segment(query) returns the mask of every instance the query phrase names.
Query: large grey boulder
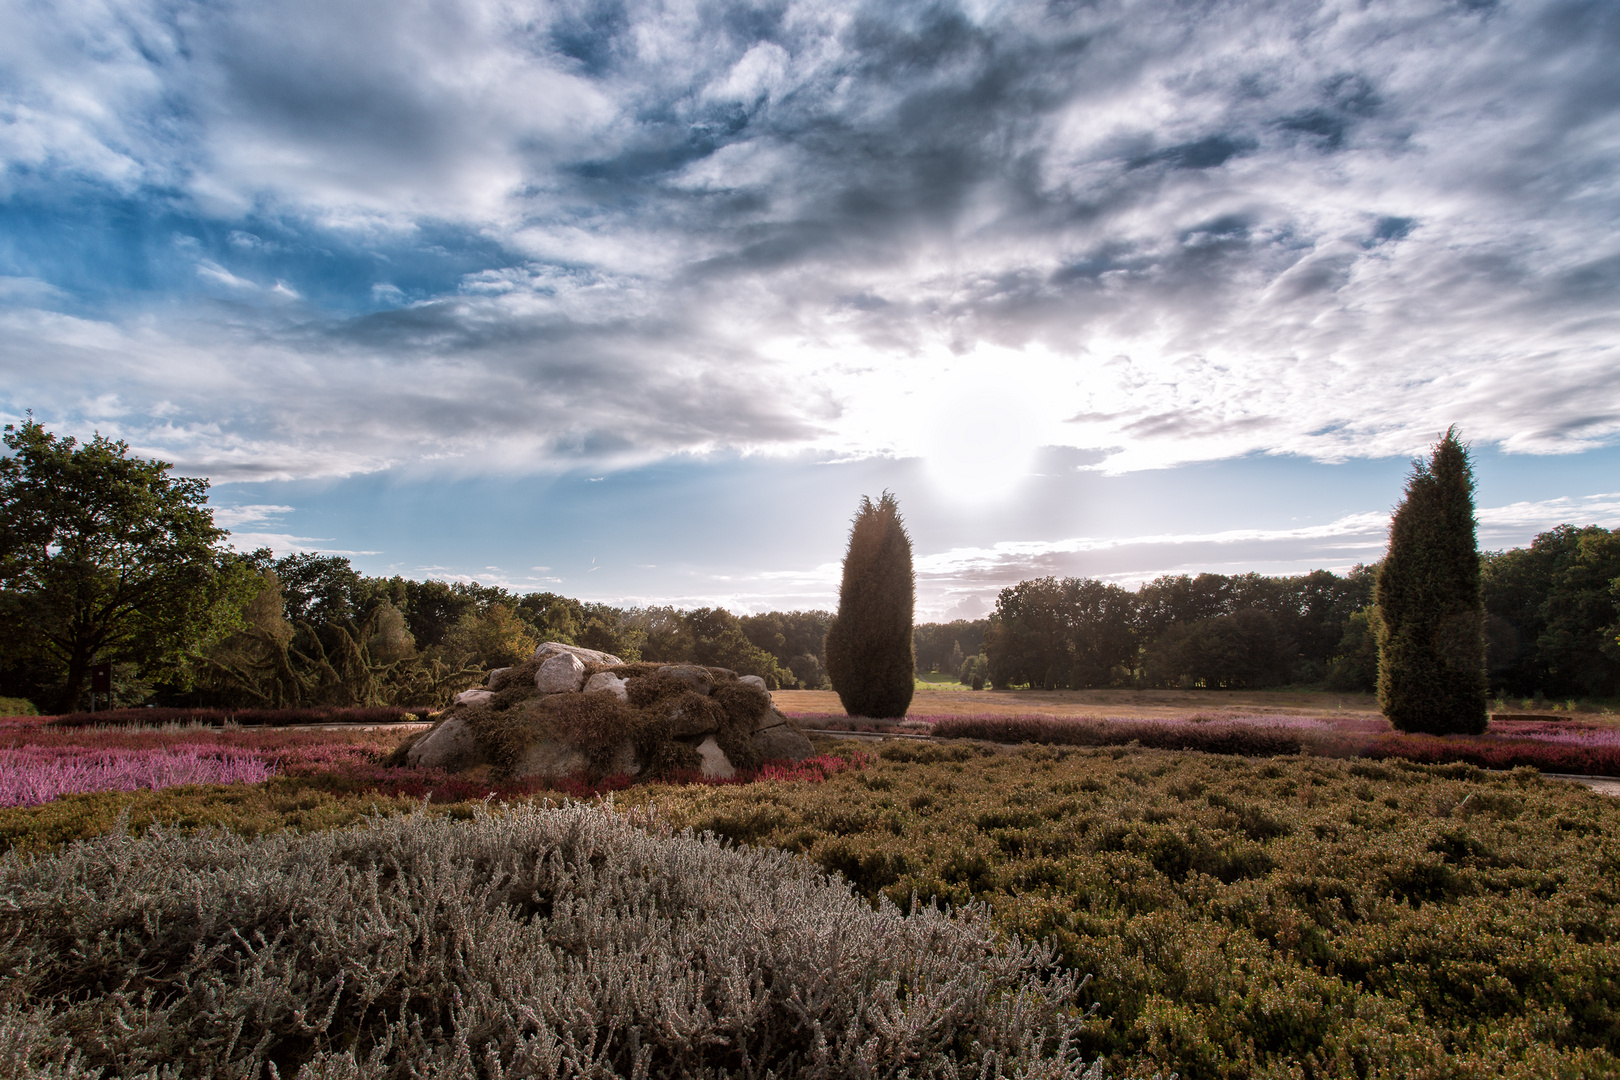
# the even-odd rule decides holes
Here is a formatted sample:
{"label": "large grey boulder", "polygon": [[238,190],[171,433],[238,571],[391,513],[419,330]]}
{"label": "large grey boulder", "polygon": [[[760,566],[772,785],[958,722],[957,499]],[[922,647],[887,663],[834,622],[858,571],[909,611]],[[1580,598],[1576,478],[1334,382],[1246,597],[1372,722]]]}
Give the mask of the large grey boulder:
{"label": "large grey boulder", "polygon": [[735,776],[735,770],[713,736],[708,736],[695,747],[702,760],[701,771],[704,778],[711,779],[726,779]]}
{"label": "large grey boulder", "polygon": [[607,672],[599,672],[588,679],[584,685],[584,692],[608,692],[614,694],[620,701],[628,701],[627,680]]}
{"label": "large grey boulder", "polygon": [[813,744],[800,732],[788,724],[755,733],[750,742],[762,761],[800,761],[812,756],[814,752]]}
{"label": "large grey boulder", "polygon": [[458,694],[453,700],[453,705],[481,705],[487,703],[494,695],[492,690],[480,688],[474,688]]}
{"label": "large grey boulder", "polygon": [[739,677],[738,682],[742,684],[754,686],[763,691],[769,692],[768,687],[765,681],[762,677],[754,675],[747,675]]}
{"label": "large grey boulder", "polygon": [[450,717],[423,735],[406,752],[406,765],[415,768],[432,768],[452,770],[470,767],[486,763],[488,759],[482,745],[466,722],[459,717]]}
{"label": "large grey boulder", "polygon": [[485,686],[492,691],[498,691],[502,688],[502,684],[507,673],[511,671],[511,667],[502,667],[493,669],[486,675]]}
{"label": "large grey boulder", "polygon": [[618,666],[624,663],[619,657],[603,652],[555,642],[546,642],[537,647],[532,659],[540,660],[559,654],[566,653],[575,656],[586,663],[602,666]]}
{"label": "large grey boulder", "polygon": [[556,653],[539,666],[535,676],[535,686],[544,693],[578,692],[584,684],[586,677],[586,665],[579,657],[571,653]]}
{"label": "large grey boulder", "polygon": [[673,737],[680,738],[706,734],[717,730],[718,723],[714,716],[706,709],[688,709],[677,707],[670,716],[671,725],[670,732]]}
{"label": "large grey boulder", "polygon": [[707,670],[699,665],[667,665],[659,668],[656,674],[672,677],[685,683],[694,691],[700,694],[709,695],[713,687],[713,678]]}
{"label": "large grey boulder", "polygon": [[512,774],[515,779],[524,779],[533,777],[560,778],[582,771],[587,767],[588,761],[584,753],[570,744],[546,740],[535,744],[529,748],[513,770]]}
{"label": "large grey boulder", "polygon": [[813,755],[814,749],[807,737],[794,725],[773,707],[764,714],[758,722],[751,742],[762,761],[781,760],[800,761]]}

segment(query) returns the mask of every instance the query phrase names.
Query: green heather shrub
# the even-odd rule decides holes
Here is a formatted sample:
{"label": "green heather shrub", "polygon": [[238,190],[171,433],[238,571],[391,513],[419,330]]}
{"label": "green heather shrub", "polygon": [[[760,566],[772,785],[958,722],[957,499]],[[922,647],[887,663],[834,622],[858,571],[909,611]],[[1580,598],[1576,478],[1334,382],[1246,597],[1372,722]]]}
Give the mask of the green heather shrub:
{"label": "green heather shrub", "polygon": [[1484,732],[1488,721],[1481,566],[1476,540],[1471,469],[1466,451],[1451,428],[1435,447],[1430,462],[1415,462],[1405,497],[1392,518],[1389,550],[1378,577],[1375,597],[1380,614],[1378,693],[1381,709],[1398,730],[1436,734]]}
{"label": "green heather shrub", "polygon": [[419,799],[393,797],[372,791],[330,790],[321,776],[279,776],[258,785],[196,785],[155,790],[66,795],[42,805],[0,808],[0,850],[25,856],[50,852],[67,843],[103,836],[120,827],[137,835],[155,825],[181,829],[228,829],[247,838],[282,831],[312,832],[350,825],[374,813],[403,813],[422,805]]}
{"label": "green heather shrub", "polygon": [[1087,1014],[1076,1006],[1083,980],[1052,970],[1050,950],[997,940],[985,910],[874,908],[800,858],[637,825],[607,808],[574,805],[560,809],[517,807],[460,820],[421,814],[375,819],[351,829],[247,840],[229,833],[113,835],[34,860],[0,859],[0,1067],[10,1075],[114,1075],[337,1077],[828,1077],[1089,1076],[1073,1045]]}
{"label": "green heather shrub", "polygon": [[904,717],[914,692],[913,614],[915,586],[910,542],[894,494],[885,491],[876,505],[865,496],[853,523],[843,568],[839,610],[827,632],[825,647],[827,674],[848,715],[881,718]]}
{"label": "green heather shrub", "polygon": [[36,707],[29,701],[23,698],[7,697],[0,697],[0,717],[13,716],[34,716],[39,715]]}
{"label": "green heather shrub", "polygon": [[742,843],[793,850],[847,876],[866,897],[989,903],[1002,932],[1029,940],[1054,939],[1069,970],[1095,973],[1089,989],[1102,1009],[1082,1031],[1083,1053],[1104,1056],[1110,1074],[1179,1073],[1184,1080],[1311,1077],[1317,1080],[1620,1077],[1620,801],[1525,770],[1492,774],[1464,764],[1431,766],[1290,756],[1252,759],[1123,747],[1028,747],[1007,753],[972,744],[891,740],[871,767],[815,784],[639,791],[676,825],[709,830]]}

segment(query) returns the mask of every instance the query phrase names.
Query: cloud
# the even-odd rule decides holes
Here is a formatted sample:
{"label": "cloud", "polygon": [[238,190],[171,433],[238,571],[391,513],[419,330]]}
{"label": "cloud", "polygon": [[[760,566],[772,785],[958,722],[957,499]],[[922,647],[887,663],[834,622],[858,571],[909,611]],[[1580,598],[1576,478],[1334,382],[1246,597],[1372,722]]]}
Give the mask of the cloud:
{"label": "cloud", "polygon": [[262,504],[212,507],[214,524],[225,529],[233,530],[246,526],[270,524],[272,520],[294,512],[295,507],[284,505]]}
{"label": "cloud", "polygon": [[1601,0],[1354,8],[1310,0],[1189,9],[1163,0],[1114,5],[788,3],[738,9],[636,2],[376,5],[353,0],[167,6],[9,6],[0,107],[0,270],[25,286],[0,288],[2,407],[71,427],[99,426],[218,481],[332,476],[379,470],[597,470],[715,452],[922,456],[941,475],[1014,475],[1040,446],[1079,446],[1112,473],[1261,452],[1341,459],[1417,453],[1454,421],[1474,442],[1530,454],[1578,452],[1620,438],[1620,248],[1616,245],[1620,14]]}

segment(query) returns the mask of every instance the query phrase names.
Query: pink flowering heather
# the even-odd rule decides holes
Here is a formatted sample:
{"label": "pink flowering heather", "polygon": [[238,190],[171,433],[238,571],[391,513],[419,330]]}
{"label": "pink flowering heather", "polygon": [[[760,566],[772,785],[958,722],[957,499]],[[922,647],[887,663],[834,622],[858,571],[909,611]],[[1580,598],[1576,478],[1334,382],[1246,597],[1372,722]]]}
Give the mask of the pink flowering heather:
{"label": "pink flowering heather", "polygon": [[251,754],[212,753],[189,747],[176,750],[117,750],[65,752],[65,748],[42,748],[0,749],[0,806],[36,805],[67,794],[164,788],[187,784],[258,783],[272,775],[272,767]]}

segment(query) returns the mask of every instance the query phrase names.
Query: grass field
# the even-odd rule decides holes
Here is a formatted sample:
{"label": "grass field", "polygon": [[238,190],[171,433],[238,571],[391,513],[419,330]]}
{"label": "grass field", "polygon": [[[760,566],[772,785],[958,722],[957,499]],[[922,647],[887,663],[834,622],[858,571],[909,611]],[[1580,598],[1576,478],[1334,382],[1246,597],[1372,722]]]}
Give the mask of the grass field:
{"label": "grass field", "polygon": [[[1062,717],[1166,718],[1197,713],[1270,714],[1359,717],[1382,720],[1374,695],[1309,691],[1231,691],[1110,689],[1058,691],[1024,690],[992,690],[974,691],[952,680],[933,683],[919,682],[909,711],[910,715],[1038,714]],[[772,695],[779,708],[789,715],[842,713],[842,705],[833,691],[776,691]]]}

